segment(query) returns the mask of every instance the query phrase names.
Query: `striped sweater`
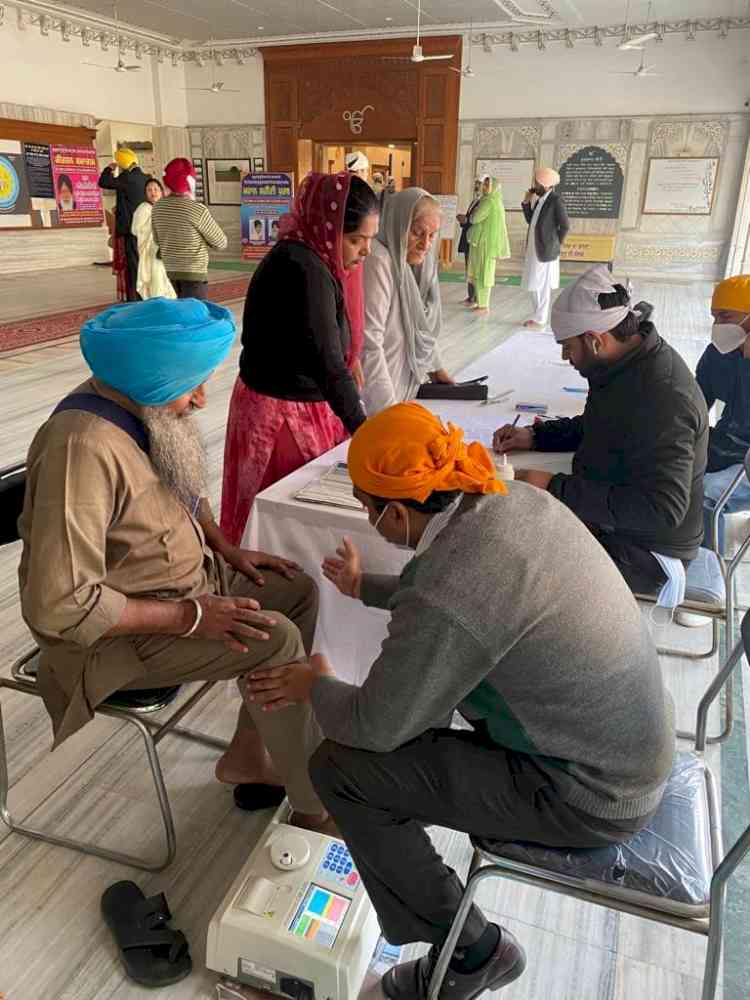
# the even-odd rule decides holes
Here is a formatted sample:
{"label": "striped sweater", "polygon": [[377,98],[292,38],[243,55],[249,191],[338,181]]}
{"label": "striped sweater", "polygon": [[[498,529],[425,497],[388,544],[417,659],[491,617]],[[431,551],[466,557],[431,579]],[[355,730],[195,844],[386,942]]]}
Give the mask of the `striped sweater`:
{"label": "striped sweater", "polygon": [[208,247],[219,250],[227,248],[228,239],[205,205],[186,197],[171,195],[161,199],[153,206],[152,223],[155,239],[160,249],[160,254],[170,279],[186,281],[204,281],[207,277],[209,258]]}

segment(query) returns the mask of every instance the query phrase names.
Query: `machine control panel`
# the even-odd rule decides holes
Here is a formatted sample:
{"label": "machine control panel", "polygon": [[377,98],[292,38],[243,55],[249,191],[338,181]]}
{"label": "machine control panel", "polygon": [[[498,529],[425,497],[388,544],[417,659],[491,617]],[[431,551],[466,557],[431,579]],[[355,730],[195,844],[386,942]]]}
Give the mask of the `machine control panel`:
{"label": "machine control panel", "polygon": [[352,858],[344,843],[340,841],[332,841],[327,847],[317,872],[317,876],[322,880],[345,887],[349,892],[354,892],[359,885],[360,879]]}

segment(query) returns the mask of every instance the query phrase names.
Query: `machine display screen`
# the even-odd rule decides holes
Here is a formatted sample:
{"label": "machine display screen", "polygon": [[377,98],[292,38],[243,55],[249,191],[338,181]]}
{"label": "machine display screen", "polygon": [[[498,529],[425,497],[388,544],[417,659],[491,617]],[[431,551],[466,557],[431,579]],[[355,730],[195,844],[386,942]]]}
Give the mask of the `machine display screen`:
{"label": "machine display screen", "polygon": [[350,900],[318,885],[310,883],[289,927],[289,932],[298,937],[327,949],[333,949],[339,932],[342,926],[350,905]]}

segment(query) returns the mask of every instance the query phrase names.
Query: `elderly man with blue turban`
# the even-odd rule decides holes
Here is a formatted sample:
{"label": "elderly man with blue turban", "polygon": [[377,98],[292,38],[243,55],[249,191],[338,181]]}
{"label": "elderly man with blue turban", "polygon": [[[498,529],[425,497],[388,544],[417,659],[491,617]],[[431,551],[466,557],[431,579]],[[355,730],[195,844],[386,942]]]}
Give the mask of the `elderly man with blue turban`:
{"label": "elderly man with blue turban", "polygon": [[[236,334],[229,311],[206,301],[158,299],[112,307],[84,324],[80,346],[94,376],[62,401],[35,436],[28,455],[25,505],[19,526],[24,548],[19,572],[23,615],[41,649],[38,684],[52,720],[56,746],[93,718],[93,709],[117,690],[165,687],[189,681],[237,678],[244,699],[233,741],[217,766],[217,778],[233,784],[284,785],[301,825],[324,829],[328,819],[307,775],[307,761],[320,739],[309,707],[296,706],[274,718],[251,703],[244,678],[256,668],[304,660],[313,642],[318,597],[313,582],[289,561],[229,546],[214,521],[207,498],[207,463],[204,443],[193,413],[205,405],[207,380],[228,355]],[[274,791],[263,787],[257,794],[265,799]]]}

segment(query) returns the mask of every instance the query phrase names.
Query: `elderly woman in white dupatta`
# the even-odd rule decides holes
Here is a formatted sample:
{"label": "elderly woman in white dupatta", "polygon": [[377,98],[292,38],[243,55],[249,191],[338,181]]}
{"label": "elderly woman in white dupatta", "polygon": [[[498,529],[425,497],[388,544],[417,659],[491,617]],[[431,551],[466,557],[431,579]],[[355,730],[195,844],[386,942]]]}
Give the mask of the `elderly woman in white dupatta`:
{"label": "elderly woman in white dupatta", "polygon": [[378,235],[372,246],[372,253],[365,263],[365,331],[362,361],[365,383],[362,398],[368,414],[372,415],[392,405],[415,398],[421,384],[428,380],[451,384],[453,380],[443,367],[437,345],[442,323],[441,299],[438,277],[438,248],[441,213],[440,204],[422,188],[409,188],[386,199]]}
{"label": "elderly woman in white dupatta", "polygon": [[152,227],[152,211],[154,203],[163,196],[163,189],[160,181],[152,176],[147,182],[145,190],[146,200],[140,204],[134,213],[130,232],[137,238],[139,260],[136,289],[142,300],[159,297],[172,299],[176,298],[176,293],[169,279],[164,265],[158,254],[159,250]]}

